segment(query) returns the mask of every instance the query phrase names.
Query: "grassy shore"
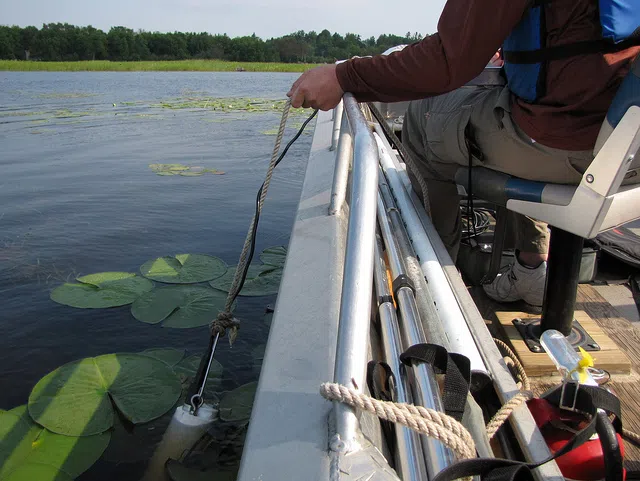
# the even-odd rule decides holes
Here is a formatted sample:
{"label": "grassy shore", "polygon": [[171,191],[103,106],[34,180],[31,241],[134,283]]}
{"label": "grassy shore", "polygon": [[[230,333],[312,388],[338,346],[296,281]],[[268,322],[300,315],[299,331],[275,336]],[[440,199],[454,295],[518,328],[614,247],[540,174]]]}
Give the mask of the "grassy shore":
{"label": "grassy shore", "polygon": [[0,71],[139,71],[201,71],[222,72],[243,69],[248,72],[303,72],[316,66],[316,64],[259,63],[255,62],[233,62],[218,60],[198,60],[164,61],[119,62],[101,61],[51,62],[14,61],[9,60],[0,60]]}

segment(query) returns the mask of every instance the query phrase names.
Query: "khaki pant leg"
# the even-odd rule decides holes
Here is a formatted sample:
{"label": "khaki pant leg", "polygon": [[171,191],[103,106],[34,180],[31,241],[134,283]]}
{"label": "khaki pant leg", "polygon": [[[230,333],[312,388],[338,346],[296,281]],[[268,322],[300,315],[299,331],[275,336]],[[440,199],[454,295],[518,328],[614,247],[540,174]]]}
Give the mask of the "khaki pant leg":
{"label": "khaki pant leg", "polygon": [[[469,148],[467,137],[478,148],[473,151],[472,165],[485,167],[526,179],[550,183],[577,184],[593,158],[592,151],[566,151],[543,146],[527,136],[511,119],[510,95],[507,88],[462,88],[447,94],[411,103],[405,117],[403,132],[403,141],[417,161],[420,172],[427,180],[434,224],[453,259],[457,257],[461,228],[458,193],[453,180],[458,167],[469,165]],[[544,253],[548,252],[548,231],[545,223],[517,214],[516,219],[516,246],[520,251]]]}

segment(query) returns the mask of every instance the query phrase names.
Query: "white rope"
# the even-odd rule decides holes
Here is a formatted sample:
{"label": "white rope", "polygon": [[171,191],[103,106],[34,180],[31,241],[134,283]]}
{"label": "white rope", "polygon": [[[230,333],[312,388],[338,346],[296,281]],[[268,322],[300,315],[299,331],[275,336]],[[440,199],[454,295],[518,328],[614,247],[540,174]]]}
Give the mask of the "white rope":
{"label": "white rope", "polygon": [[533,398],[530,381],[523,366],[516,355],[506,343],[499,339],[494,338],[494,341],[505,357],[505,362],[511,361],[522,383],[522,391],[516,394],[499,409],[486,426],[487,434],[491,440],[500,428],[507,420],[515,409],[529,400]]}
{"label": "white rope", "polygon": [[463,425],[453,418],[443,413],[430,409],[409,404],[381,401],[361,393],[351,388],[335,383],[323,383],[320,388],[321,395],[328,400],[337,401],[372,413],[381,419],[401,424],[422,434],[438,440],[453,451],[461,459],[471,459],[476,457],[476,448],[472,437]]}
{"label": "white rope", "polygon": [[[254,213],[245,241],[235,273],[232,284],[229,290],[224,309],[212,323],[210,327],[212,334],[219,333],[222,337],[225,333],[227,328],[238,329],[239,323],[231,314],[231,308],[236,297],[241,287],[242,274],[248,261],[248,256],[252,242],[252,235],[255,229],[255,225],[257,218]],[[285,104],[282,114],[281,120],[272,155],[263,186],[257,210],[260,211],[264,203],[275,167],[283,138],[290,109],[290,99],[288,99]]]}

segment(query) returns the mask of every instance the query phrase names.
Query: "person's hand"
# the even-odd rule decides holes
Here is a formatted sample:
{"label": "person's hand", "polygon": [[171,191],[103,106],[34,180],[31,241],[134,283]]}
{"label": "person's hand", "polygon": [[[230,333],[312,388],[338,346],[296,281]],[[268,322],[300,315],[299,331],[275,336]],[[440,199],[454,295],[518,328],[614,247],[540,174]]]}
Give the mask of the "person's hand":
{"label": "person's hand", "polygon": [[325,65],[310,70],[304,73],[296,80],[287,94],[290,98],[292,107],[297,108],[301,107],[308,108],[319,109],[324,111],[332,109],[339,103],[344,93],[337,78],[336,71],[336,65]]}
{"label": "person's hand", "polygon": [[504,65],[504,61],[502,58],[501,52],[499,49],[494,55],[489,63],[489,65],[496,67],[501,67]]}

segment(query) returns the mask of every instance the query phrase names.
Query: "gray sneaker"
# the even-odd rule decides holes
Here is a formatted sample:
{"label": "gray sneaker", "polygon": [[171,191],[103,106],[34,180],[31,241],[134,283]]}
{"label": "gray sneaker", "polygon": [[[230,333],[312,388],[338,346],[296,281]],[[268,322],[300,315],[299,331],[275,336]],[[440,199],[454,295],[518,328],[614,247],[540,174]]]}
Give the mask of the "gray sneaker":
{"label": "gray sneaker", "polygon": [[503,267],[493,281],[489,284],[483,285],[484,290],[488,297],[499,302],[512,302],[522,300],[531,305],[537,307],[541,307],[543,303],[547,264],[543,262],[536,268],[529,268],[520,264],[516,258],[514,263]]}

